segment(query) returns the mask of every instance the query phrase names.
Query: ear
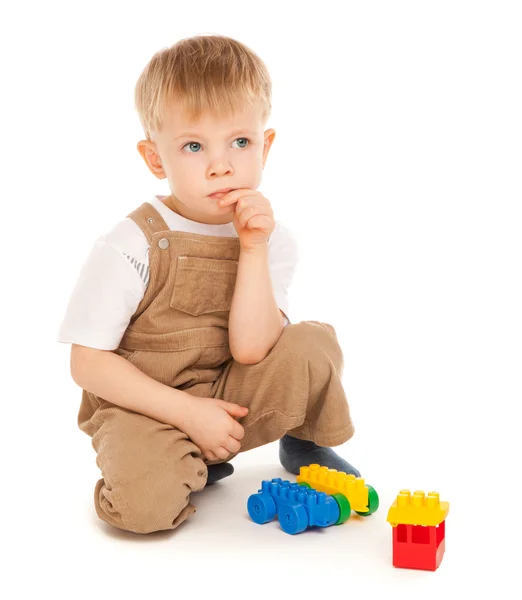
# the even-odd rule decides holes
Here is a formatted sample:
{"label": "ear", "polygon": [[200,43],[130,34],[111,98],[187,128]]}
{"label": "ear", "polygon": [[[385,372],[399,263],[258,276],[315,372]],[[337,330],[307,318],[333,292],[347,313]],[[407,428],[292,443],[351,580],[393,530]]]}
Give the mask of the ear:
{"label": "ear", "polygon": [[264,133],[264,141],[263,156],[262,163],[264,168],[268,153],[273,142],[275,138],[276,133],[274,129],[267,129]]}
{"label": "ear", "polygon": [[138,142],[137,147],[138,151],[144,160],[151,172],[159,179],[165,179],[166,175],[163,169],[161,158],[157,152],[155,142],[148,140],[142,140]]}

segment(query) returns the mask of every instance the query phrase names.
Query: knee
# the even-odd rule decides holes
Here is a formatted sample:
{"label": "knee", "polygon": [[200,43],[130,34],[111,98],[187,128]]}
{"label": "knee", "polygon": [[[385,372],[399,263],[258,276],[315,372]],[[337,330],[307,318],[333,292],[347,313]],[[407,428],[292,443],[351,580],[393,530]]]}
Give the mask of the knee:
{"label": "knee", "polygon": [[[157,480],[139,479],[122,483],[110,490],[105,484],[103,479],[98,482],[95,493],[95,503],[98,516],[119,528],[136,533],[144,534],[176,528],[191,513],[195,510],[189,502],[191,487],[179,481],[174,485]],[[201,475],[202,489],[206,480],[206,475],[203,469]]]}
{"label": "knee", "polygon": [[283,330],[285,334],[285,341],[291,348],[292,355],[297,355],[316,364],[326,362],[334,364],[338,370],[341,370],[343,365],[343,354],[334,327],[330,324],[317,321],[302,321],[300,323],[289,325]]}
{"label": "knee", "polygon": [[123,502],[120,506],[122,521],[128,529],[135,532],[144,534],[162,530],[170,529],[181,510],[189,503],[189,496],[187,492],[182,499],[180,496],[170,498],[169,501],[157,494],[149,494],[145,497],[137,496],[129,489],[123,498]]}

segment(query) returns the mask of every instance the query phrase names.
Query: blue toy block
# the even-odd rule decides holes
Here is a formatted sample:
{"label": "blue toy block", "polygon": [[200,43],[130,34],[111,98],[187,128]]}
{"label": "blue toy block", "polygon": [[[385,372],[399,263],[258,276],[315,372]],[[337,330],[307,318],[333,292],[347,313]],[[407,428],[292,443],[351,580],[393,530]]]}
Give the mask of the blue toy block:
{"label": "blue toy block", "polygon": [[250,517],[255,523],[264,524],[274,519],[277,514],[282,530],[289,534],[297,534],[312,526],[327,527],[336,524],[340,516],[340,511],[338,503],[332,496],[309,487],[278,478],[270,480],[263,480],[257,494],[253,494],[248,498],[247,509]]}

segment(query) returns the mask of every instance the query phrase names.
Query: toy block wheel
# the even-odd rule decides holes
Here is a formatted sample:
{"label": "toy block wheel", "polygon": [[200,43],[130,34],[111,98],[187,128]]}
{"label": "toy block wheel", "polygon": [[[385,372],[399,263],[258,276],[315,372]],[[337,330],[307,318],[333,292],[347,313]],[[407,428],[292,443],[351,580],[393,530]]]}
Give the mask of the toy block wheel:
{"label": "toy block wheel", "polygon": [[336,501],[339,507],[339,511],[340,513],[339,518],[336,523],[336,526],[345,522],[350,518],[351,514],[351,507],[350,503],[347,498],[344,494],[331,494]]}
{"label": "toy block wheel", "polygon": [[276,512],[276,506],[275,502],[271,496],[261,494],[252,494],[249,498],[247,504],[247,509],[250,517],[256,524],[264,524],[269,522],[275,518]]}
{"label": "toy block wheel", "polygon": [[377,493],[375,489],[371,486],[367,484],[368,494],[368,511],[365,512],[355,511],[358,515],[363,516],[368,516],[376,512],[379,506],[379,498]]}
{"label": "toy block wheel", "polygon": [[306,530],[308,526],[309,520],[307,512],[302,504],[282,504],[280,508],[278,516],[281,528],[288,534],[297,534]]}

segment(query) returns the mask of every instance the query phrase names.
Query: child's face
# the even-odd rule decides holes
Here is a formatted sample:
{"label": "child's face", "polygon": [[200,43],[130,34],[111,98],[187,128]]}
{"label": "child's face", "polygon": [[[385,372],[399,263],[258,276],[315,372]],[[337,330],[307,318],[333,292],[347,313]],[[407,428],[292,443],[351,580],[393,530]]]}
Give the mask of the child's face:
{"label": "child's face", "polygon": [[172,204],[178,212],[187,218],[201,222],[218,224],[233,221],[235,204],[223,207],[219,206],[216,198],[208,195],[225,188],[248,188],[256,191],[260,183],[267,155],[275,136],[275,132],[272,128],[263,132],[262,110],[246,107],[229,118],[217,119],[207,113],[197,122],[188,122],[179,105],[173,105],[165,121],[161,132],[151,133],[151,141],[143,140],[138,143],[138,149],[152,172],[160,179],[168,178],[171,195],[167,204]]}

